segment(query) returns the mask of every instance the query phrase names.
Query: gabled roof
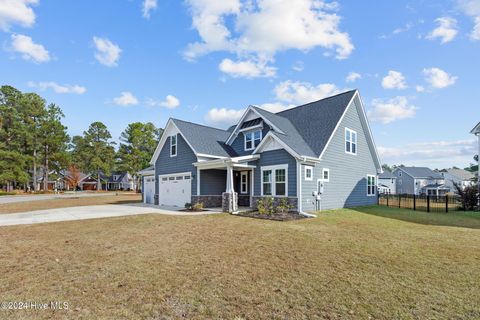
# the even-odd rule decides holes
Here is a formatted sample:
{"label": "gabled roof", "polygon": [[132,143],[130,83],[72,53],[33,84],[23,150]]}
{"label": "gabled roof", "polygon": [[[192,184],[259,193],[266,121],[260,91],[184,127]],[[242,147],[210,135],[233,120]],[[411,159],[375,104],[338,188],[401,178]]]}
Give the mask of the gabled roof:
{"label": "gabled roof", "polygon": [[472,180],[475,176],[473,173],[463,169],[459,169],[454,168],[450,169],[446,169],[447,173],[455,177],[459,180],[464,181],[468,181]]}
{"label": "gabled roof", "polygon": [[395,170],[401,170],[409,175],[414,178],[418,178],[437,179],[443,179],[443,176],[439,173],[432,170],[426,167],[400,167]]}
{"label": "gabled roof", "polygon": [[[281,112],[276,115],[288,119],[295,127],[298,132],[303,138],[314,153],[319,156],[325,148],[330,138],[334,132],[346,109],[349,105],[357,90],[353,90],[343,93]],[[316,125],[305,125],[306,119]]]}
{"label": "gabled roof", "polygon": [[383,173],[379,174],[379,179],[395,179],[397,178],[392,172],[388,171],[384,171]]}
{"label": "gabled roof", "polygon": [[272,132],[274,135],[286,144],[295,151],[298,155],[310,157],[319,157],[312,150],[303,138],[299,133],[293,124],[287,118],[279,116],[257,107],[252,107],[259,113],[277,126],[281,128],[284,134],[276,132]]}
{"label": "gabled roof", "polygon": [[471,131],[472,134],[479,134],[480,132],[480,121]]}
{"label": "gabled roof", "polygon": [[227,157],[236,156],[236,154],[230,146],[228,146],[224,143],[230,134],[228,131],[189,122],[177,119],[172,119],[172,120],[184,137],[191,145],[195,153],[200,154],[215,155],[213,156]]}

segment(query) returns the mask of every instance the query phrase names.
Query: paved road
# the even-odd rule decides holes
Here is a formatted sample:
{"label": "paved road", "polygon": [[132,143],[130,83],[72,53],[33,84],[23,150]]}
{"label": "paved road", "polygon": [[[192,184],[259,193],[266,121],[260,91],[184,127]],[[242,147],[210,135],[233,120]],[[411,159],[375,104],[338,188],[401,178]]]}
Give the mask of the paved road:
{"label": "paved road", "polygon": [[19,202],[25,202],[42,200],[59,199],[63,199],[83,197],[87,197],[110,196],[116,193],[67,193],[65,194],[50,194],[28,195],[4,196],[0,196],[0,204],[14,203]]}
{"label": "paved road", "polygon": [[63,208],[51,209],[9,214],[0,214],[0,226],[5,226],[42,223],[50,222],[67,221],[102,218],[147,214],[182,215],[192,215],[211,214],[216,212],[207,211],[196,213],[178,211],[178,208],[164,208],[154,207],[143,204],[128,204],[126,205],[103,205],[87,206]]}

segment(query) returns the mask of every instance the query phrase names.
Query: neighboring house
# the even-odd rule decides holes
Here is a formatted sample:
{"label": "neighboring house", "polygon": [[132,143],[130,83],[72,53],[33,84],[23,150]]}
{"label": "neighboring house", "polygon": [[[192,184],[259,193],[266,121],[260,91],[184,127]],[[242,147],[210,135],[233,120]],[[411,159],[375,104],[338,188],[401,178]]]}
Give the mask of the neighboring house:
{"label": "neighboring house", "polygon": [[439,196],[444,195],[451,191],[449,187],[445,183],[444,177],[439,173],[425,167],[399,167],[394,170],[393,174],[396,176],[397,180],[396,190],[398,194],[430,195]]}
{"label": "neighboring house", "polygon": [[456,184],[463,190],[468,187],[475,185],[474,179],[475,175],[471,172],[461,169],[451,168],[453,169],[447,169],[446,172],[439,172],[445,179],[445,184],[449,187],[452,192],[458,192],[454,185]]}
{"label": "neighboring house", "polygon": [[[102,187],[102,190],[107,191],[126,190],[130,191],[136,189],[136,185],[133,178],[129,173],[125,172],[115,172],[111,175],[100,174],[100,178]],[[97,184],[98,178],[97,174],[91,174],[86,176],[80,181],[79,185],[81,190],[97,190]]]}
{"label": "neighboring house", "polygon": [[379,193],[384,194],[396,194],[396,190],[397,178],[392,172],[388,171],[384,171],[383,173],[379,174],[378,179],[378,187]]}
{"label": "neighboring house", "polygon": [[[183,207],[185,203],[203,202],[206,207],[221,207],[228,212],[237,212],[238,206],[255,207],[257,199],[266,196],[277,199],[286,198],[293,207],[300,212],[313,211],[320,207],[327,209],[377,204],[377,173],[381,172],[381,166],[373,138],[359,93],[354,90],[274,114],[254,106],[248,107],[238,123],[227,131],[176,119],[169,119],[164,132],[151,161],[152,168],[148,168],[149,175],[143,175],[143,189],[145,202]],[[323,192],[319,198],[314,195],[317,191]]]}

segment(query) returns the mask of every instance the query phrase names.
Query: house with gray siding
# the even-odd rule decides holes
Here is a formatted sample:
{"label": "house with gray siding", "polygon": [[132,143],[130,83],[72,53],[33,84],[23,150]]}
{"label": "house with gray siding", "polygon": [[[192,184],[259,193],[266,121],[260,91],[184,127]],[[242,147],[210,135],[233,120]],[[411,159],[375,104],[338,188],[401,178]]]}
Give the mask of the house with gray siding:
{"label": "house with gray siding", "polygon": [[276,202],[285,197],[297,212],[305,213],[325,209],[371,205],[377,203],[377,177],[381,170],[380,161],[359,92],[353,90],[277,113],[272,113],[255,106],[248,107],[239,121],[227,130],[218,129],[177,119],[169,119],[151,161],[152,167],[144,171],[142,190],[145,202],[158,205],[183,206],[187,203],[201,202],[207,207],[221,207],[227,212],[236,212],[239,207],[255,207],[258,199],[272,196]]}
{"label": "house with gray siding", "polygon": [[452,168],[439,172],[445,178],[445,184],[449,187],[451,191],[457,193],[458,189],[454,186],[457,185],[461,190],[465,190],[467,187],[471,187],[475,185],[475,176],[472,172],[462,169],[456,168]]}
{"label": "house with gray siding", "polygon": [[423,195],[438,196],[442,196],[450,192],[450,188],[446,185],[444,177],[440,173],[425,167],[397,167],[393,172],[397,179],[396,189],[398,194]]}
{"label": "house with gray siding", "polygon": [[378,179],[378,192],[382,194],[396,194],[396,191],[397,179],[396,175],[389,171],[384,171],[383,173],[379,174]]}

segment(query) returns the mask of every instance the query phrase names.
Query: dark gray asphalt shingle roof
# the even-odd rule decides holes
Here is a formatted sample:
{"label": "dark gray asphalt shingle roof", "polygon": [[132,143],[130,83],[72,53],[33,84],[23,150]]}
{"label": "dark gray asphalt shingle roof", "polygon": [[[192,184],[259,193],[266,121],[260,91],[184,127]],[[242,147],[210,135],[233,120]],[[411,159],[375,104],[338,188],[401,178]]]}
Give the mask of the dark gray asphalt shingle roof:
{"label": "dark gray asphalt shingle roof", "polygon": [[316,156],[320,156],[335,128],[356,91],[356,89],[317,101],[284,111],[276,114],[281,117],[287,118],[293,125]]}
{"label": "dark gray asphalt shingle roof", "polygon": [[279,128],[283,133],[273,132],[278,138],[286,144],[298,154],[302,156],[316,157],[316,155],[309,146],[292,123],[286,118],[259,108],[258,107],[254,107],[257,112],[258,112],[275,126]]}
{"label": "dark gray asphalt shingle roof", "polygon": [[[297,153],[301,156],[315,157],[319,157],[352,98],[357,90],[353,90],[274,114],[258,107],[253,107],[258,113],[274,126],[283,132],[271,132]],[[235,126],[230,127],[227,131],[197,124],[176,119],[172,119],[184,136],[186,140],[190,143],[197,153],[228,157],[237,156],[234,150],[225,143]]]}
{"label": "dark gray asphalt shingle roof", "polygon": [[424,178],[439,179],[443,179],[442,175],[441,174],[430,169],[426,167],[403,167],[399,169],[401,169],[409,175],[415,178]]}
{"label": "dark gray asphalt shingle roof", "polygon": [[226,157],[232,156],[236,156],[235,151],[229,146],[224,143],[230,135],[230,132],[223,130],[192,123],[176,119],[172,119],[172,120],[184,136],[186,140],[190,143],[197,153]]}

